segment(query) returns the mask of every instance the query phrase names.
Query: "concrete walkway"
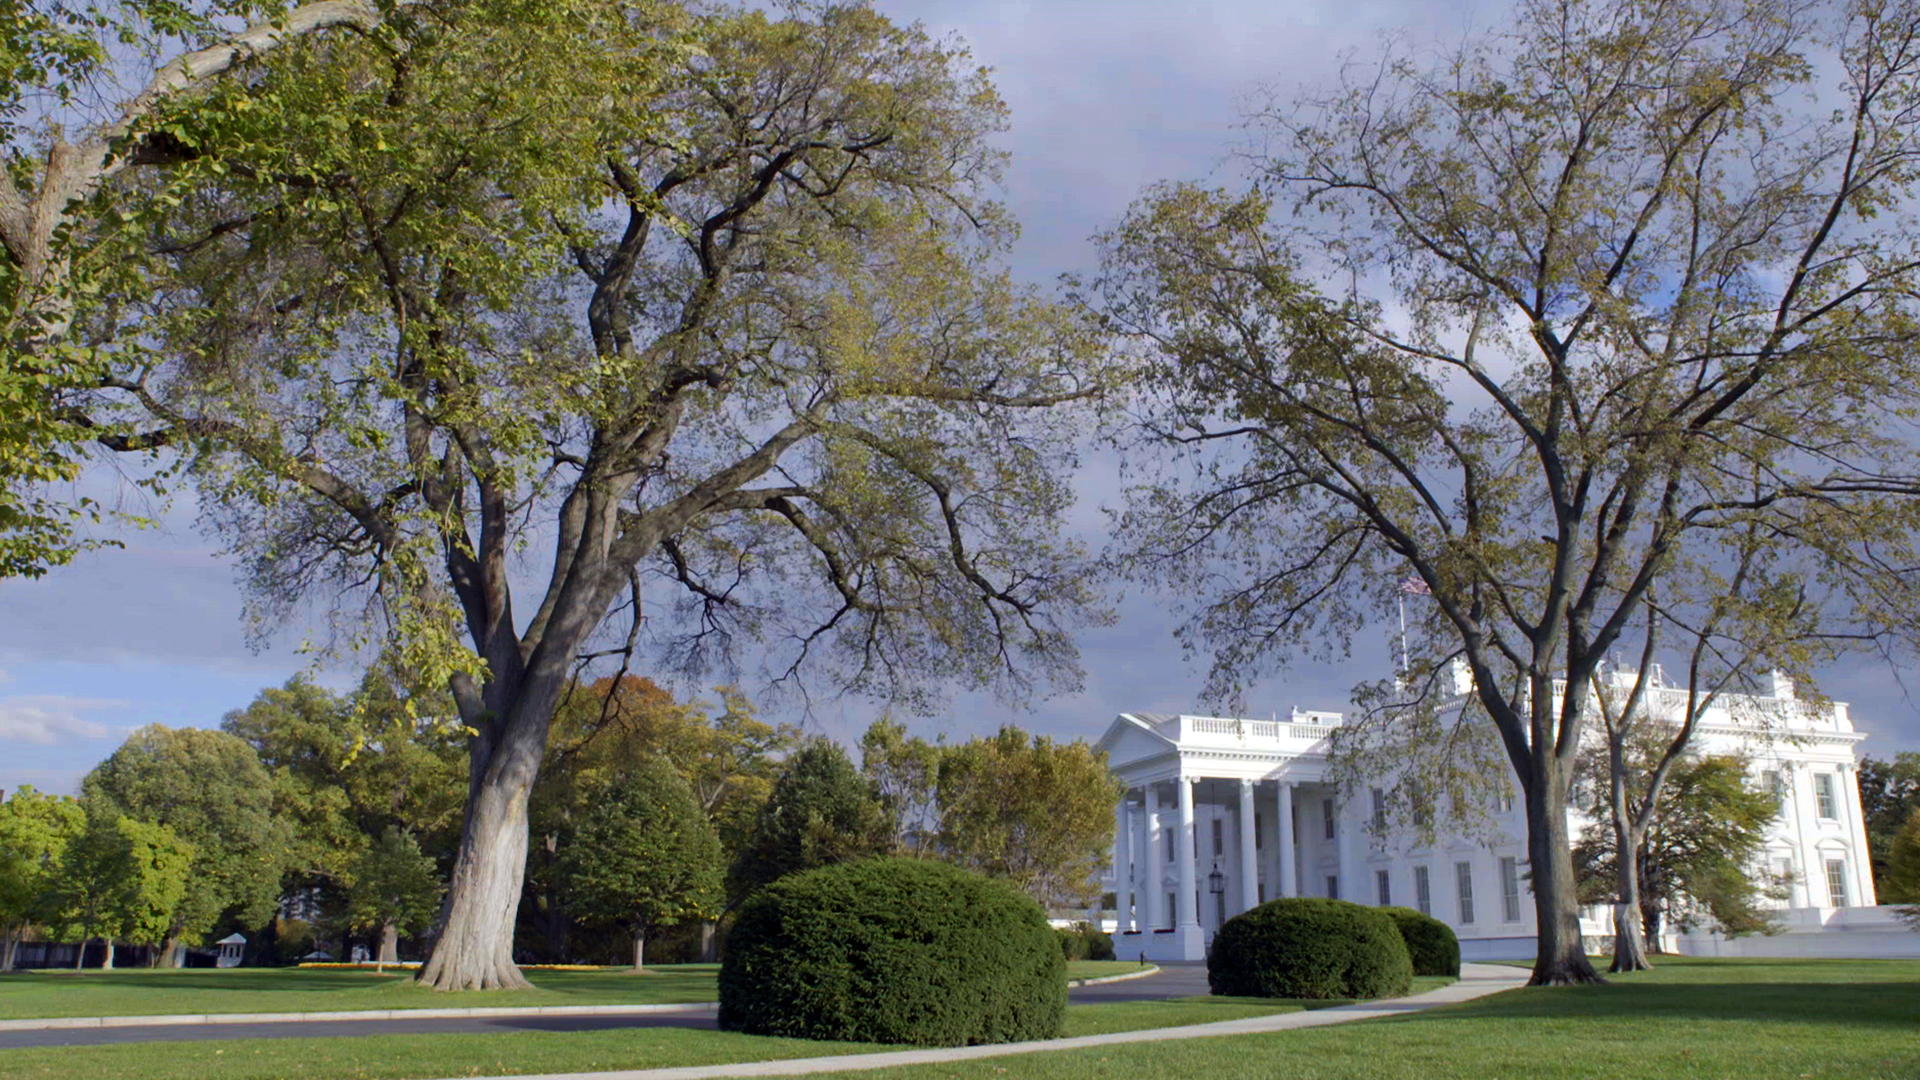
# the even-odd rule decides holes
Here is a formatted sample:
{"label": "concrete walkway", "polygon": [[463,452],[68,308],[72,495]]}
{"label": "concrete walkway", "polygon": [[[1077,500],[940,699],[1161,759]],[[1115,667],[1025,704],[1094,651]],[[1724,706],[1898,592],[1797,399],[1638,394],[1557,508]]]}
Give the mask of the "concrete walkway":
{"label": "concrete walkway", "polygon": [[[579,1031],[648,1027],[715,1028],[716,1002],[675,1004],[441,1008],[256,1014],[195,1014],[0,1020],[0,1049],[171,1041],[207,1041],[264,1038],[318,1038],[400,1034],[464,1034],[520,1030]],[[1069,981],[1071,1002],[1147,1000],[1207,993],[1204,966],[1176,964],[1171,972],[1155,966],[1115,975]]]}
{"label": "concrete walkway", "polygon": [[485,1080],[701,1080],[705,1078],[786,1076],[940,1063],[1132,1043],[1165,1041],[1280,1031],[1407,1014],[1472,999],[1525,985],[1529,972],[1522,968],[1464,963],[1460,980],[1445,988],[1405,998],[1212,1023],[1020,1043],[895,1051],[788,1060],[602,1072],[481,1078]]}

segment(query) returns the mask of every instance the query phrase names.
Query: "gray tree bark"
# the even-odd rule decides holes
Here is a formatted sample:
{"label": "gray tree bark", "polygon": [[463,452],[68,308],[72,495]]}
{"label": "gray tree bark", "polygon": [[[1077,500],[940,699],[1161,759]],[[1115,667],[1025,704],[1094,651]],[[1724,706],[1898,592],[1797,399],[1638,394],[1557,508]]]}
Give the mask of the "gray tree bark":
{"label": "gray tree bark", "polygon": [[390,918],[382,923],[377,963],[383,965],[398,963],[397,949],[398,923]]}

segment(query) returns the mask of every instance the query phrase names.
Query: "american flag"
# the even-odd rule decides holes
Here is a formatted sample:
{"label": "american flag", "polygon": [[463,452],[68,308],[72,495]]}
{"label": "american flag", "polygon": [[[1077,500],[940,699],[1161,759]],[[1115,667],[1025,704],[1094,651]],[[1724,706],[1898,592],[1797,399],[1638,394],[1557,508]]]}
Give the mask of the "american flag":
{"label": "american flag", "polygon": [[1431,590],[1424,580],[1417,576],[1411,576],[1400,582],[1400,589],[1403,593],[1411,595],[1430,596]]}

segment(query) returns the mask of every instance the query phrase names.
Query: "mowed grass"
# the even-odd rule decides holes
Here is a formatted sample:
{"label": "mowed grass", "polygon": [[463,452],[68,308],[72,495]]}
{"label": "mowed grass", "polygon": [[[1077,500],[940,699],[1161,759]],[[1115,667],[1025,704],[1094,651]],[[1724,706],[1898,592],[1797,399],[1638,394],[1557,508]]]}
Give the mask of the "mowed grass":
{"label": "mowed grass", "polygon": [[1144,970],[1153,965],[1143,965],[1135,961],[1102,961],[1081,960],[1067,962],[1067,978],[1071,981],[1135,973]]}
{"label": "mowed grass", "polygon": [[[0,1019],[187,1014],[307,1012],[467,1007],[541,1007],[589,1005],[695,1003],[716,1001],[717,964],[651,966],[640,976],[620,967],[597,972],[527,971],[535,990],[441,994],[413,985],[411,973],[302,969],[134,969],[107,971],[18,973],[0,976]],[[1094,978],[1141,970],[1134,962],[1078,961],[1068,964],[1068,979]]]}
{"label": "mowed grass", "polygon": [[1400,1018],[1280,1033],[1121,1045],[929,1066],[819,1075],[874,1080],[1003,1080],[1010,1074],[1033,1080],[1154,1077],[1158,1080],[1268,1080],[1281,1075],[1325,1080],[1643,1080],[1673,1078],[1724,1080],[1913,1080],[1920,1075],[1920,961],[1666,960],[1654,971],[1619,977],[1607,987],[1524,989]]}
{"label": "mowed grass", "polygon": [[639,976],[624,968],[595,972],[528,971],[536,989],[525,991],[491,991],[443,994],[413,984],[411,973],[375,975],[372,971],[292,969],[140,969],[70,973],[23,973],[0,976],[0,1019],[141,1015],[387,1010],[394,1009],[692,1003],[715,1001],[717,964],[654,966]]}
{"label": "mowed grass", "polygon": [[[650,1068],[825,1056],[902,1049],[894,1046],[768,1038],[692,1028],[651,1028],[614,1031],[560,1032],[540,1030],[541,1020],[529,1019],[524,1029],[511,1022],[499,1033],[231,1040],[0,1050],[0,1080],[59,1077],[63,1080],[108,1080],[137,1076],[145,1080],[310,1080],[340,1078],[371,1080]],[[1069,1005],[1065,1034],[1072,1036],[1202,1023],[1298,1011],[1303,1003],[1240,998],[1199,998]]]}
{"label": "mowed grass", "polygon": [[[1522,990],[1400,1018],[1289,1032],[1133,1044],[842,1074],[872,1080],[1141,1077],[1211,1080],[1299,1075],[1320,1080],[1644,1080],[1670,1077],[1773,1080],[1911,1080],[1920,1077],[1920,961],[1699,961],[1667,960],[1656,971],[1618,978],[1610,987]],[[869,1052],[879,1047],[757,1038],[721,1032],[660,1028],[572,1033],[545,1031],[531,1021],[501,1034],[267,1040],[0,1050],[0,1080],[55,1077],[89,1080],[137,1076],[154,1080],[315,1080],[335,1077],[368,1080],[644,1068]],[[1238,998],[1070,1006],[1067,1032],[1074,1035],[1236,1018],[1301,1007]]]}

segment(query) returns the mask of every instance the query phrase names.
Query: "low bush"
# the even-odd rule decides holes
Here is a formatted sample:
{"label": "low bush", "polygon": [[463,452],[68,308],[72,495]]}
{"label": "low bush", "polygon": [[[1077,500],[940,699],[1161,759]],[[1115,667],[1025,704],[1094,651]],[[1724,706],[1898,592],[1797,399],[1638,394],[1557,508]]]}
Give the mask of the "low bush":
{"label": "low bush", "polygon": [[908,859],[877,859],[810,870],[775,880],[743,905],[731,930],[718,981],[721,1028],[782,1037],[922,1045],[960,1045],[1051,1038],[1060,1035],[1066,1003],[1064,950],[1037,903],[1009,886],[945,864]]}
{"label": "low bush", "polygon": [[1394,921],[1409,952],[1414,975],[1459,977],[1460,969],[1460,946],[1456,935],[1446,923],[1413,909],[1395,906],[1377,908]]}
{"label": "low bush", "polygon": [[1112,937],[1095,925],[1086,921],[1080,921],[1067,928],[1055,928],[1064,958],[1069,961],[1086,960],[1104,961],[1115,959],[1115,951]]}
{"label": "low bush", "polygon": [[1339,998],[1373,999],[1404,994],[1410,988],[1413,971],[1410,955],[1393,919],[1377,910],[1349,902],[1318,898],[1290,898],[1271,901],[1228,920],[1216,933],[1208,959],[1209,985],[1215,995],[1316,999]]}

